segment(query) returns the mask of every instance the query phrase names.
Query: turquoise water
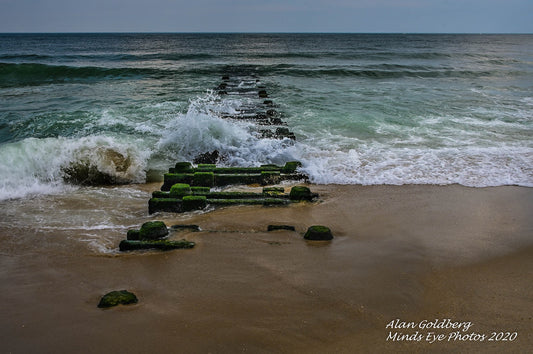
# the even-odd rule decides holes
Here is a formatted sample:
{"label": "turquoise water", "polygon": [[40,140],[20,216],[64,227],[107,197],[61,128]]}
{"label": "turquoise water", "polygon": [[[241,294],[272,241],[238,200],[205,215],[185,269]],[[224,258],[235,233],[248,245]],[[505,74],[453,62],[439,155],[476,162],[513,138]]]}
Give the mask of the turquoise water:
{"label": "turquoise water", "polygon": [[[533,186],[533,35],[421,35],[333,34],[0,34],[0,199],[18,198],[34,194],[67,193],[75,187],[65,181],[65,170],[80,164],[93,167],[123,182],[142,183],[163,172],[179,160],[190,160],[199,154],[217,149],[226,157],[222,164],[246,166],[300,160],[313,182],[351,184],[459,184],[478,187],[504,185]],[[288,140],[262,139],[255,134],[251,123],[222,119],[219,113],[231,111],[253,99],[218,96],[213,90],[227,70],[242,70],[257,75],[298,140],[294,143]]]}

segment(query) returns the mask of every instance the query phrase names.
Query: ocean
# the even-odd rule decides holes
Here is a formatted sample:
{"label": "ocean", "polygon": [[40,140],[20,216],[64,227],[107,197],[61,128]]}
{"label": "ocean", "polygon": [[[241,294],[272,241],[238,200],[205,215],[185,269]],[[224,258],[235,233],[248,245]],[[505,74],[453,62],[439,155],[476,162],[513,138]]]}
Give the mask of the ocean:
{"label": "ocean", "polygon": [[[224,158],[221,164],[229,166],[252,166],[298,160],[303,163],[302,169],[315,184],[458,184],[475,187],[508,185],[533,186],[533,35],[333,34],[0,34],[0,200],[88,192],[70,181],[66,173],[74,167],[85,166],[109,175],[121,183],[144,183],[156,180],[177,161],[191,160],[203,152],[218,150]],[[227,70],[252,72],[264,86],[296,139],[267,139],[257,136],[250,122],[222,118],[220,113],[232,110],[252,99],[219,96],[215,88]]]}

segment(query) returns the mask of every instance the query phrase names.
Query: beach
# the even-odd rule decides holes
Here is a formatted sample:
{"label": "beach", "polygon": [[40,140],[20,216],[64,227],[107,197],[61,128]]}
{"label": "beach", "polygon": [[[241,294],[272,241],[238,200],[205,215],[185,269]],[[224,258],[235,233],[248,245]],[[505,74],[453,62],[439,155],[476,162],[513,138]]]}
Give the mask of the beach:
{"label": "beach", "polygon": [[[88,353],[115,352],[259,353],[390,352],[524,352],[533,344],[530,308],[532,289],[533,221],[530,217],[533,204],[532,188],[511,186],[473,188],[456,185],[407,185],[401,186],[309,185],[321,197],[314,203],[298,203],[283,207],[235,206],[182,214],[147,214],[147,196],[159,183],[108,188],[100,193],[87,193],[87,197],[55,195],[1,203],[0,243],[1,320],[0,341],[4,352],[84,352]],[[184,238],[197,243],[194,249],[119,253],[117,247],[129,228],[137,228],[147,220],[162,220],[169,226],[177,224],[198,224],[202,231],[172,231],[170,238]],[[97,205],[102,215],[126,226],[121,230],[80,223],[77,228],[58,220],[63,214],[75,218]],[[101,296],[110,291],[126,289],[137,294],[139,303],[104,310],[96,307]],[[330,226],[334,237],[332,241],[304,241],[303,234],[310,225]],[[467,332],[447,328],[426,329],[428,323],[472,323]],[[294,226],[296,231],[266,231],[269,224]],[[389,322],[412,322],[416,328],[387,328]],[[505,341],[496,341],[492,332],[509,332]],[[430,341],[427,333],[443,334],[445,339]],[[466,339],[449,338],[457,331]],[[53,204],[55,212],[47,213],[45,206]],[[127,204],[117,197],[127,193]],[[13,216],[10,208],[25,212]],[[483,341],[471,334],[487,335]]]}
{"label": "beach", "polygon": [[[533,154],[532,35],[488,34],[190,33],[0,33],[0,343],[4,353],[109,353],[270,353],[525,352],[532,347],[531,293],[533,238]],[[119,244],[147,221],[163,221],[170,230],[169,241],[185,240],[195,243],[192,249],[120,252]],[[97,308],[101,298],[110,291],[133,291],[139,302],[106,309]],[[303,184],[319,195],[317,200],[289,203],[291,187]],[[331,228],[331,241],[306,241],[303,234],[314,224]],[[263,193],[262,185],[284,187],[284,195],[276,189]],[[270,225],[286,225],[289,230],[266,231]],[[178,228],[174,225],[196,225],[200,228]]]}

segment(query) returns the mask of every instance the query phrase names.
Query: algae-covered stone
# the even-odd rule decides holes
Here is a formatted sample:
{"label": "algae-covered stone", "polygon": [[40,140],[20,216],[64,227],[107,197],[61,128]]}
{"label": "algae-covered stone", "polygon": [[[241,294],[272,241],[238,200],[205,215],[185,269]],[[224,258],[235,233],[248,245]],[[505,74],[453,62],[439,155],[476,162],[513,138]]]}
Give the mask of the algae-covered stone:
{"label": "algae-covered stone", "polygon": [[128,230],[127,235],[127,240],[140,240],[140,230]]}
{"label": "algae-covered stone", "polygon": [[192,194],[191,188],[189,184],[179,183],[173,185],[170,189],[169,197],[172,198],[176,198],[178,199],[188,195]]}
{"label": "algae-covered stone", "polygon": [[152,214],[156,212],[175,212],[177,213],[182,212],[182,200],[175,198],[151,198],[148,203],[149,209],[149,214]]}
{"label": "algae-covered stone", "polygon": [[118,291],[113,291],[104,295],[101,299],[98,305],[99,308],[107,308],[116,306],[120,304],[123,305],[133,304],[138,302],[136,295],[126,290],[122,290]]}
{"label": "algae-covered stone", "polygon": [[298,168],[302,166],[301,162],[297,161],[290,161],[289,163],[288,161],[282,169],[282,172],[286,174],[294,173],[296,172]]}
{"label": "algae-covered stone", "polygon": [[317,195],[311,192],[309,188],[304,186],[294,186],[293,188],[292,186],[289,196],[290,200],[299,201],[303,200],[310,201],[315,198],[316,198]]}
{"label": "algae-covered stone", "polygon": [[207,171],[212,171],[216,168],[216,164],[201,163],[197,165],[198,170]]}
{"label": "algae-covered stone", "polygon": [[333,239],[333,236],[330,229],[328,227],[319,225],[315,225],[308,228],[307,232],[305,233],[304,238],[308,240],[329,240]]}
{"label": "algae-covered stone", "polygon": [[191,187],[191,190],[194,195],[204,195],[210,193],[211,188],[209,187],[208,187],[195,186]]}
{"label": "algae-covered stone", "polygon": [[174,169],[176,173],[184,173],[189,172],[192,168],[192,166],[190,162],[177,162]]}
{"label": "algae-covered stone", "polygon": [[164,174],[164,183],[162,187],[161,188],[162,191],[169,191],[170,189],[173,185],[178,183],[191,184],[193,179],[193,174],[191,173],[168,173]]}
{"label": "algae-covered stone", "polygon": [[205,196],[184,196],[182,200],[182,205],[183,211],[187,211],[198,210],[204,209],[207,205],[207,200]]}
{"label": "algae-covered stone", "polygon": [[213,187],[214,185],[214,173],[212,172],[195,172],[194,175],[193,180],[193,184],[196,186],[209,187]]}
{"label": "algae-covered stone", "polygon": [[140,229],[139,236],[140,240],[153,240],[160,239],[168,235],[168,230],[166,225],[161,221],[150,221],[143,224]]}
{"label": "algae-covered stone", "polygon": [[168,198],[170,197],[170,193],[169,192],[161,191],[156,191],[152,192],[152,198]]}
{"label": "algae-covered stone", "polygon": [[281,180],[279,171],[262,171],[261,174],[261,184],[263,185],[276,184],[280,182]]}
{"label": "algae-covered stone", "polygon": [[255,174],[216,174],[216,185],[220,186],[231,185],[237,185],[260,184],[262,181],[262,175],[259,173]]}
{"label": "algae-covered stone", "polygon": [[282,187],[263,187],[262,192],[262,194],[269,196],[278,196],[283,195],[284,191],[284,188]]}
{"label": "algae-covered stone", "polygon": [[139,250],[152,249],[163,250],[184,249],[193,248],[196,243],[185,240],[173,241],[175,240],[147,240],[143,241],[127,240],[122,240],[119,245],[120,251],[128,251]]}

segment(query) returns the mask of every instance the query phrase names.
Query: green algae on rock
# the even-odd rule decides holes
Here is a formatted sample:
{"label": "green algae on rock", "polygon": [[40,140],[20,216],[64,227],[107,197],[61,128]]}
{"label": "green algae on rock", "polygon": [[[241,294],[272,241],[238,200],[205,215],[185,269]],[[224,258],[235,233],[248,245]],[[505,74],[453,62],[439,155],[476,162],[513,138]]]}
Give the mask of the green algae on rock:
{"label": "green algae on rock", "polygon": [[168,235],[168,231],[167,227],[164,222],[160,221],[151,221],[144,223],[141,227],[139,231],[139,240],[155,240],[160,239]]}
{"label": "green algae on rock", "polygon": [[122,290],[118,291],[113,291],[106,294],[102,297],[98,305],[99,308],[108,308],[116,306],[120,304],[123,305],[133,304],[138,302],[136,295],[126,290]]}
{"label": "green algae on rock", "polygon": [[182,200],[182,210],[185,211],[200,210],[204,209],[207,205],[207,200],[205,196],[184,196]]}
{"label": "green algae on rock", "polygon": [[175,183],[170,189],[169,197],[179,199],[192,194],[192,192],[191,188],[189,184],[181,183]]}
{"label": "green algae on rock", "polygon": [[297,201],[305,200],[306,201],[311,201],[316,198],[318,197],[318,195],[314,193],[312,193],[308,187],[302,186],[295,186],[291,188],[290,194],[289,196],[290,200]]}
{"label": "green algae on rock", "polygon": [[148,203],[148,211],[150,215],[156,212],[171,212],[178,213],[182,212],[182,200],[175,198],[151,198]]}
{"label": "green algae on rock", "polygon": [[214,173],[210,171],[208,172],[195,172],[193,176],[193,184],[194,186],[207,187],[213,187],[215,184],[215,180]]}
{"label": "green algae on rock", "polygon": [[310,227],[309,227],[307,231],[304,236],[304,239],[309,240],[324,241],[328,241],[333,239],[333,236],[330,229],[328,227],[320,225],[315,225]]}
{"label": "green algae on rock", "polygon": [[128,230],[127,233],[127,240],[140,240],[140,230]]}
{"label": "green algae on rock", "polygon": [[170,240],[151,240],[153,241],[145,240],[146,241],[123,240],[120,242],[119,247],[120,251],[144,250],[147,249],[169,250],[178,249],[187,249],[195,247],[195,243],[183,239],[178,241]]}

